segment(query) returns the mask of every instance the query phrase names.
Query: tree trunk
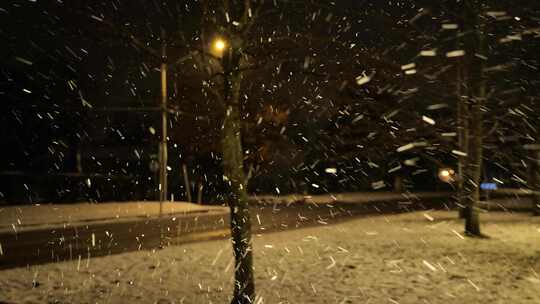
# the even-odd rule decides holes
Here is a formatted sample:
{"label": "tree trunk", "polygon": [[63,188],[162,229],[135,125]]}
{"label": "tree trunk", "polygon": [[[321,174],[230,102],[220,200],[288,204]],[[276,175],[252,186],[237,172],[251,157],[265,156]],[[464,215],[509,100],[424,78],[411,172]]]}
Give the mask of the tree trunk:
{"label": "tree trunk", "polygon": [[[467,179],[464,186],[464,190],[466,194],[466,201],[464,213],[465,219],[465,232],[470,235],[481,236],[478,210],[476,206],[480,196],[480,186],[482,173],[483,157],[483,115],[482,108],[484,103],[485,93],[485,80],[479,80],[477,93],[472,99],[470,130],[470,136],[468,154],[469,152],[469,159],[467,163]],[[479,64],[480,68],[484,65]]]}
{"label": "tree trunk", "polygon": [[254,282],[250,216],[248,206],[248,196],[245,181],[245,175],[243,165],[243,153],[241,139],[241,124],[240,91],[242,76],[239,70],[239,59],[232,48],[229,60],[225,65],[224,98],[226,110],[222,128],[222,148],[224,173],[230,188],[228,202],[230,208],[232,245],[235,259],[235,280],[232,304],[244,304],[253,303],[255,298],[255,287]]}
{"label": "tree trunk", "polygon": [[[468,111],[467,110],[467,102],[465,98],[463,98],[463,68],[461,60],[460,58],[456,67],[457,73],[456,85],[457,107],[457,118],[458,140],[458,146],[460,151],[469,154],[468,148],[469,146],[469,122],[467,118]],[[457,198],[457,203],[459,210],[459,218],[465,218],[466,194],[464,190],[464,183],[466,176],[467,160],[467,156],[458,155],[458,174],[456,194]],[[458,50],[461,46],[458,40]]]}
{"label": "tree trunk", "polygon": [[486,79],[483,71],[485,64],[485,44],[483,28],[478,22],[478,10],[470,0],[464,3],[466,12],[465,17],[465,27],[466,31],[471,31],[466,41],[466,51],[469,58],[470,73],[468,78],[469,94],[468,93],[470,105],[466,105],[470,112],[468,116],[469,130],[465,131],[469,134],[468,145],[468,159],[466,163],[466,172],[464,184],[464,190],[466,194],[466,203],[464,212],[465,220],[465,231],[467,235],[480,236],[481,234],[478,210],[476,205],[479,200],[479,186],[481,182],[481,178],[483,154],[483,108],[485,104],[486,92]]}
{"label": "tree trunk", "polygon": [[403,177],[398,175],[397,174],[394,178],[394,191],[400,193],[402,193],[404,190],[404,186]]}
{"label": "tree trunk", "polygon": [[531,189],[533,192],[531,199],[532,199],[533,209],[533,215],[540,216],[540,150],[533,150],[532,153],[531,179]]}

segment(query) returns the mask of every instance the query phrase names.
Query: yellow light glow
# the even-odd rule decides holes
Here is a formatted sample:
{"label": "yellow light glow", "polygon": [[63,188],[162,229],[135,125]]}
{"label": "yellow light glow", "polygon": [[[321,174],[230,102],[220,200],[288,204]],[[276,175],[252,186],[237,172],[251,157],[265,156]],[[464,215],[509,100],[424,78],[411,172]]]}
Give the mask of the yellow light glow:
{"label": "yellow light glow", "polygon": [[225,49],[226,45],[225,41],[221,39],[217,39],[214,43],[214,47],[216,51],[221,52]]}
{"label": "yellow light glow", "polygon": [[439,169],[438,176],[440,180],[447,183],[451,183],[454,182],[454,175],[455,173],[453,169],[449,169],[447,168],[445,169]]}

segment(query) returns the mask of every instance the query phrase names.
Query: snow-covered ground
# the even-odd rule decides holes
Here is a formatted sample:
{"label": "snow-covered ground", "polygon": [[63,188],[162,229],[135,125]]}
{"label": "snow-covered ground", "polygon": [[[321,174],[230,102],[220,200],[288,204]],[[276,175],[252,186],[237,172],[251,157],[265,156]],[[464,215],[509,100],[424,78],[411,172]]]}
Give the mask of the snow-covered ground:
{"label": "snow-covered ground", "polygon": [[[462,226],[455,213],[435,211],[358,219],[339,224],[254,236],[256,277],[259,303],[540,303],[540,217],[531,217],[527,214],[494,213],[482,214],[483,230],[490,239],[470,239],[462,236]],[[76,261],[0,271],[0,302],[17,303],[227,303],[231,294],[233,268],[230,241],[222,240],[169,247],[160,251],[131,253]]]}
{"label": "snow-covered ground", "polygon": [[[9,232],[36,229],[43,229],[49,227],[59,227],[81,223],[86,225],[90,222],[101,222],[125,220],[132,220],[135,218],[140,218],[159,217],[160,207],[159,202],[153,201],[139,202],[112,202],[95,204],[91,203],[57,204],[43,204],[0,207],[0,232],[8,231]],[[162,205],[162,214],[165,216],[180,214],[211,212],[219,212],[224,213],[228,212],[228,208],[217,206],[200,205],[186,202],[164,202]]]}
{"label": "snow-covered ground", "polygon": [[[44,204],[0,206],[0,233],[14,233],[23,231],[61,228],[67,226],[85,226],[90,224],[140,220],[145,220],[149,218],[158,218],[160,210],[160,204],[156,201],[135,201],[133,202],[118,202],[88,203],[84,202],[68,204]],[[379,201],[405,201],[443,197],[447,197],[449,193],[403,193],[381,192],[354,192],[352,193],[329,194],[306,196],[297,194],[281,196],[264,195],[252,197],[252,202],[280,204],[304,203],[325,204],[337,201],[341,203],[358,204]],[[202,205],[180,201],[175,202],[163,202],[162,211],[162,216],[226,213],[230,212],[228,207],[213,205]]]}

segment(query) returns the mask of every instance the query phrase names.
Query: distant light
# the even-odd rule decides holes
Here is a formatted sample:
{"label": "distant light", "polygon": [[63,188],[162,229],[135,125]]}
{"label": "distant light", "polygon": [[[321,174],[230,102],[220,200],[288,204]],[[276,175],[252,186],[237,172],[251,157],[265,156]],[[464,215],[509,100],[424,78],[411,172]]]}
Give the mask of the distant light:
{"label": "distant light", "polygon": [[481,183],[480,188],[483,190],[497,190],[497,188],[498,188],[496,183],[492,183],[484,182],[485,183]]}
{"label": "distant light", "polygon": [[214,47],[216,51],[221,52],[225,49],[226,45],[225,41],[221,39],[217,39],[214,43]]}
{"label": "distant light", "polygon": [[455,172],[453,169],[449,168],[441,168],[440,170],[439,168],[438,176],[441,181],[446,183],[450,183],[454,182],[454,176]]}

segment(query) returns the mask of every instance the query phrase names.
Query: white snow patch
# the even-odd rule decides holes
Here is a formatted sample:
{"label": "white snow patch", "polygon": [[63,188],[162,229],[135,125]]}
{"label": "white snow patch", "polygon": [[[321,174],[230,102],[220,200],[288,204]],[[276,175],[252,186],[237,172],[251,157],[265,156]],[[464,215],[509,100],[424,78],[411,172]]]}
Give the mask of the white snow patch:
{"label": "white snow patch", "polygon": [[[524,213],[491,212],[482,214],[482,228],[484,233],[490,236],[490,240],[460,239],[452,231],[463,231],[463,222],[456,220],[457,212],[429,211],[434,221],[427,226],[422,212],[355,219],[338,224],[253,236],[255,276],[258,303],[345,303],[347,298],[352,303],[423,303],[427,298],[431,304],[460,303],[540,303],[540,269],[536,259],[540,238],[537,230],[540,225],[540,218]],[[64,303],[93,303],[97,301],[111,303],[230,303],[233,286],[234,263],[230,240],[218,240],[167,247],[161,250],[134,252],[88,259],[78,256],[71,261],[4,270],[0,270],[0,302],[17,303],[45,303],[53,301]],[[288,250],[266,250],[267,244]],[[366,232],[377,232],[366,238]],[[347,245],[346,251],[338,247]]]}

